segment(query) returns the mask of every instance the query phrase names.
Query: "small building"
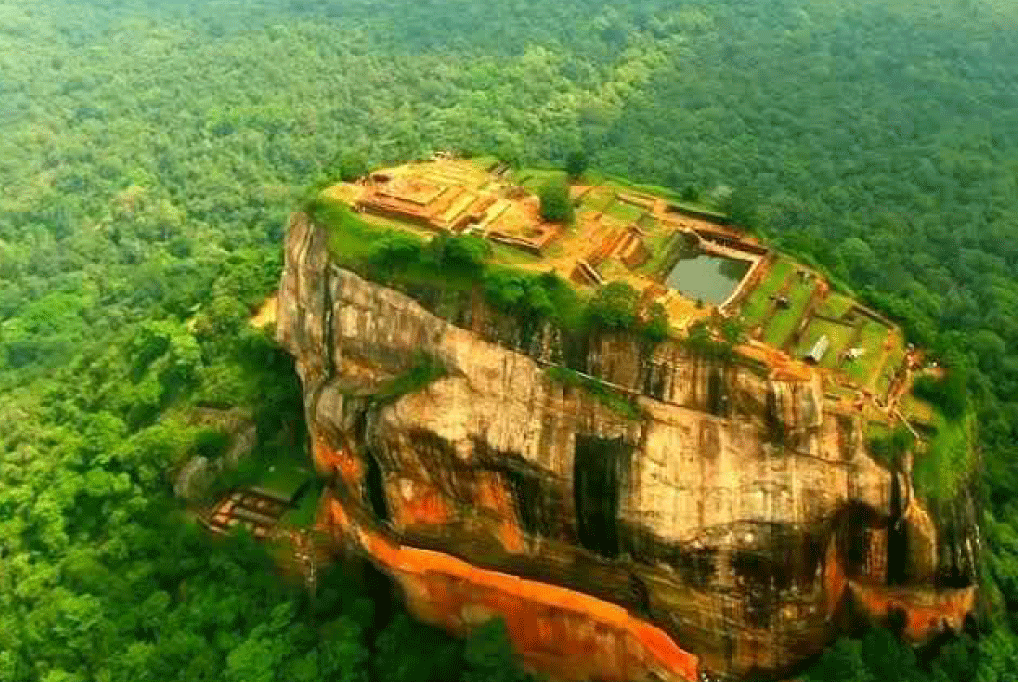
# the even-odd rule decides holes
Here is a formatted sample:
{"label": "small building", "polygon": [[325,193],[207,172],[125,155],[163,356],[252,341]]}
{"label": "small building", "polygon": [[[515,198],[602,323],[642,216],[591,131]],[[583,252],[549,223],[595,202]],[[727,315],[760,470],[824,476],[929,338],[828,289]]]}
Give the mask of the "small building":
{"label": "small building", "polygon": [[830,344],[826,333],[820,337],[806,356],[805,360],[811,364],[816,365],[820,363],[828,350]]}

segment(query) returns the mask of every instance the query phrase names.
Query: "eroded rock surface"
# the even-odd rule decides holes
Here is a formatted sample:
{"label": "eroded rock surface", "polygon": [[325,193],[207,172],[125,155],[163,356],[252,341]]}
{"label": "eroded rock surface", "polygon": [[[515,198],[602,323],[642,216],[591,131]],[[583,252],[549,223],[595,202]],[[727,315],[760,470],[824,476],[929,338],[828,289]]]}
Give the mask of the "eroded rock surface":
{"label": "eroded rock surface", "polygon": [[[695,673],[740,676],[755,670],[783,673],[823,647],[842,628],[850,602],[881,616],[903,609],[909,615],[907,635],[920,639],[945,626],[957,628],[972,606],[973,527],[958,521],[947,539],[911,496],[910,487],[867,456],[858,418],[825,408],[822,381],[775,381],[748,364],[717,364],[691,355],[675,342],[647,348],[625,338],[588,339],[581,351],[564,345],[551,329],[521,333],[473,302],[443,319],[411,297],[330,265],[324,232],[299,213],[291,219],[278,310],[277,337],[296,359],[317,466],[335,474],[332,496],[320,520],[339,537],[364,549],[403,586],[410,606],[423,618],[460,631],[484,616],[502,614],[530,665],[578,679],[595,672],[608,679],[689,679]],[[562,385],[546,369],[563,363],[608,383],[638,409],[638,417],[613,409],[581,388]],[[448,373],[419,391],[385,401],[371,395],[414,365],[423,355],[439,360]],[[937,577],[946,560],[954,578],[949,590]],[[506,575],[521,580],[517,597],[504,581]]]}

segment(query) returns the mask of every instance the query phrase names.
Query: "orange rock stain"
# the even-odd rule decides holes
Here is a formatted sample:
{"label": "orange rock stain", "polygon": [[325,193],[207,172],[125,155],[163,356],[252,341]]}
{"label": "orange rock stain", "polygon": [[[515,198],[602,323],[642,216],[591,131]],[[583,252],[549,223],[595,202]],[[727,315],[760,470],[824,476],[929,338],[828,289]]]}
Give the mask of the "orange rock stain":
{"label": "orange rock stain", "polygon": [[356,488],[360,483],[363,472],[361,462],[346,448],[335,449],[320,435],[315,438],[313,452],[315,465],[319,472],[326,475],[338,470],[340,475],[348,486]]}
{"label": "orange rock stain", "polygon": [[522,552],[524,548],[523,534],[521,528],[514,520],[519,516],[512,497],[502,479],[496,474],[490,473],[482,476],[478,483],[475,502],[479,508],[490,510],[500,520],[497,532],[497,536],[503,548],[510,552]]}
{"label": "orange rock stain", "polygon": [[906,618],[904,636],[915,642],[922,642],[937,634],[944,625],[958,632],[963,628],[965,616],[974,609],[976,594],[975,587],[920,594],[886,587],[862,585],[851,583],[852,594],[870,615],[879,618],[887,617],[892,611],[899,610],[904,612]]}
{"label": "orange rock stain", "polygon": [[418,481],[408,481],[408,485],[397,493],[398,499],[394,505],[393,516],[397,527],[402,528],[417,525],[439,525],[447,523],[453,515],[453,510],[437,488]]}
{"label": "orange rock stain", "polygon": [[379,533],[351,523],[348,515],[339,502],[331,498],[323,508],[319,524],[325,529],[351,537],[404,588],[410,608],[422,619],[461,633],[493,616],[504,617],[513,643],[530,665],[565,679],[638,679],[652,672],[667,680],[697,680],[698,657],[681,649],[665,631],[633,616],[620,606],[572,590],[477,567],[447,554],[398,545]]}

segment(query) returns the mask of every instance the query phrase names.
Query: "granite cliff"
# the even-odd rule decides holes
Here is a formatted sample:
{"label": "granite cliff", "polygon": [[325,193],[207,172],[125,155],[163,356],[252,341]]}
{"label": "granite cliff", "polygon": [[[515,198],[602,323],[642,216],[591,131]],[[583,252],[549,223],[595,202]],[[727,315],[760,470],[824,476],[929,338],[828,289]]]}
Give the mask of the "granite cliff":
{"label": "granite cliff", "polygon": [[[791,671],[864,614],[881,619],[896,615],[904,635],[919,643],[945,628],[959,629],[975,603],[972,581],[978,545],[975,511],[967,495],[930,510],[915,496],[907,475],[891,472],[869,457],[858,416],[827,404],[821,377],[782,381],[751,362],[709,360],[672,341],[651,345],[619,335],[596,336],[568,349],[552,328],[520,329],[485,308],[478,296],[452,308],[431,303],[427,292],[402,292],[373,283],[330,262],[326,231],[298,212],[289,225],[279,297],[277,338],[297,360],[316,465],[334,481],[320,507],[319,522],[341,545],[363,551],[398,583],[410,608],[420,617],[458,632],[495,615],[506,618],[512,638],[530,665],[566,679],[737,678],[754,671],[778,675]],[[439,371],[413,383],[423,358]],[[591,381],[614,396],[614,403],[585,388]],[[562,366],[583,382],[562,382]]]}

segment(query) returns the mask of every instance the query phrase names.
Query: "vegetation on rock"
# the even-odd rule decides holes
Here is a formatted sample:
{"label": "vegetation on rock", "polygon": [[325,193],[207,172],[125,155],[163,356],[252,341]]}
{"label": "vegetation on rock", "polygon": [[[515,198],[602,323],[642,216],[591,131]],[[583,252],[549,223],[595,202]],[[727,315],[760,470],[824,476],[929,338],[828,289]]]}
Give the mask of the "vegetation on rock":
{"label": "vegetation on rock", "polygon": [[[987,616],[978,642],[962,638],[899,666],[872,664],[859,645],[841,641],[809,678],[1010,681],[1018,662],[1018,435],[1018,89],[1014,88],[1016,6],[1006,2],[743,1],[707,3],[623,0],[612,3],[359,2],[93,2],[0,0],[0,357],[0,680],[363,680],[500,679],[519,672],[499,658],[505,638],[466,656],[455,642],[400,617],[381,627],[357,588],[339,580],[314,603],[282,584],[247,539],[207,543],[180,517],[168,474],[199,449],[198,413],[242,407],[255,415],[259,442],[250,460],[260,467],[303,448],[302,404],[291,363],[247,318],[277,284],[282,226],[309,179],[330,174],[328,159],[349,158],[337,174],[351,178],[364,170],[349,150],[376,164],[441,149],[492,150],[513,162],[562,161],[566,149],[587,149],[591,166],[717,203],[719,185],[750,190],[745,207],[759,231],[791,254],[812,260],[904,325],[911,339],[958,363],[951,390],[919,384],[950,415],[970,395],[938,456],[917,462],[917,475],[958,460],[954,427],[976,438],[984,471]],[[431,277],[436,265],[400,270],[398,263],[426,259],[406,243],[374,248],[388,236],[335,214],[334,249],[355,263],[379,257],[393,279]],[[578,320],[567,288],[522,274],[492,276],[493,306]]]}

